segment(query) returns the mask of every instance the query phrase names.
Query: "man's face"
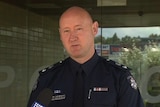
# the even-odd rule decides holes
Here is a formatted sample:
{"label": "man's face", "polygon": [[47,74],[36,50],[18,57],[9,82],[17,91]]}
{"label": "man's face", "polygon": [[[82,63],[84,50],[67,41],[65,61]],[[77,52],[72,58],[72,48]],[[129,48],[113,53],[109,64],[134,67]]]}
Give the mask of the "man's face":
{"label": "man's face", "polygon": [[89,20],[89,18],[85,17],[84,18],[79,15],[75,16],[69,15],[70,16],[61,19],[60,24],[60,37],[63,44],[65,48],[69,54],[72,58],[78,58],[85,57],[85,56],[90,54],[90,52],[93,52],[94,48],[94,37],[97,32],[96,30],[98,29],[96,25]]}

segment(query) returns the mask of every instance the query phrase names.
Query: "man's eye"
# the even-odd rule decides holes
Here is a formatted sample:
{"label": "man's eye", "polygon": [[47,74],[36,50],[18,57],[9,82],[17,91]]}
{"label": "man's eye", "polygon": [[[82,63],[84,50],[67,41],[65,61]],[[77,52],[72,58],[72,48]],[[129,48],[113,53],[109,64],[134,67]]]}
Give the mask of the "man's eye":
{"label": "man's eye", "polygon": [[67,33],[69,32],[69,30],[65,30],[62,32]]}
{"label": "man's eye", "polygon": [[77,30],[82,30],[82,28],[77,28]]}

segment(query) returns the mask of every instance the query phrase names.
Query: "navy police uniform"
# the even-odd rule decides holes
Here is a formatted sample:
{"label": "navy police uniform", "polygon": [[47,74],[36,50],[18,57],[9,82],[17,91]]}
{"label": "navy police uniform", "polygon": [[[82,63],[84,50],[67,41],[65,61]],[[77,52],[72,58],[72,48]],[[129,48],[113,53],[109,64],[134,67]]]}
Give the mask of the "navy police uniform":
{"label": "navy police uniform", "polygon": [[143,102],[136,83],[134,79],[130,73],[130,69],[111,60],[104,59],[104,58],[99,56],[95,53],[92,58],[83,64],[80,64],[76,62],[72,59],[70,57],[56,64],[41,71],[40,70],[40,75],[37,81],[37,83],[33,90],[32,90],[28,104],[28,107],[31,107],[32,103],[33,103],[42,89],[46,88],[50,88],[53,92],[53,94],[49,107],[72,107],[73,99],[73,94],[75,78],[75,73],[79,68],[81,66],[85,74],[84,81],[85,81],[84,92],[85,93],[84,100],[84,106],[87,107],[144,107]]}

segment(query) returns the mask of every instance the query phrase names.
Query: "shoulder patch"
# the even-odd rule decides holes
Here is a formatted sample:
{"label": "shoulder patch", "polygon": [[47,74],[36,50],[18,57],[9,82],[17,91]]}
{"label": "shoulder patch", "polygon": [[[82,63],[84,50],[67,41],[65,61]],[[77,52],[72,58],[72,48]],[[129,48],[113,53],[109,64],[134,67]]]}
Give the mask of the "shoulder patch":
{"label": "shoulder patch", "polygon": [[108,59],[106,59],[106,62],[117,68],[125,70],[132,70],[126,66],[112,60]]}
{"label": "shoulder patch", "polygon": [[50,66],[45,68],[40,71],[39,72],[40,75],[42,75],[46,74],[52,70],[55,69],[61,65],[62,65],[63,61],[60,61]]}

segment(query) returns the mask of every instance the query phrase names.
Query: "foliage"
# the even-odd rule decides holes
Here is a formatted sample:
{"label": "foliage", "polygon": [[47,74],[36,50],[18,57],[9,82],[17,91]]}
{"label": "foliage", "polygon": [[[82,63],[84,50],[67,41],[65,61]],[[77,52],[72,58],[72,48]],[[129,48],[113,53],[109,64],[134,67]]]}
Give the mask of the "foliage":
{"label": "foliage", "polygon": [[144,55],[144,59],[146,63],[147,61],[147,66],[150,67],[160,65],[160,47],[157,46],[156,43],[151,43],[147,46],[146,44],[144,52],[146,55],[145,57]]}
{"label": "foliage", "polygon": [[[149,41],[147,40],[151,40],[155,42],[159,42],[157,41],[160,40],[160,35],[155,34],[151,34],[147,37],[149,38],[143,38],[143,39],[139,36],[135,37],[132,35],[133,36],[129,35],[124,35],[124,37],[120,38],[119,37],[117,34],[118,33],[115,33],[111,36],[113,37],[109,37],[105,38],[103,35],[99,35],[95,37],[95,43],[101,43],[102,41],[102,44],[118,44],[124,47],[131,48],[132,48],[132,46],[133,42],[136,46],[140,45],[144,45],[142,43],[146,44],[145,43]],[[145,41],[146,40],[148,41]]]}
{"label": "foliage", "polygon": [[104,44],[118,44],[124,47],[131,47],[133,43],[138,44],[140,41],[140,37],[131,37],[127,35],[121,38],[120,39],[116,33],[114,33],[112,37],[105,38],[104,36],[100,35],[96,36],[95,39],[95,43],[101,43],[102,42]]}
{"label": "foliage", "polygon": [[120,59],[120,62],[131,67],[137,63],[133,63],[136,61],[142,60],[142,53],[140,49],[135,46],[135,44],[133,44],[132,47],[132,49],[128,49],[128,51],[123,51],[119,59]]}
{"label": "foliage", "polygon": [[147,70],[146,69],[151,67],[160,65],[160,47],[155,43],[149,43],[149,45],[146,45],[144,50],[142,50],[138,48],[133,44],[132,47],[132,49],[128,49],[128,51],[126,51],[122,52],[122,53],[119,58],[119,62],[123,64],[128,66],[128,67],[132,68],[132,72],[133,74],[136,79],[136,80],[140,81],[140,77],[139,76],[143,74],[141,73],[145,73],[143,72]]}
{"label": "foliage", "polygon": [[[142,42],[140,36],[136,37],[132,37],[127,35],[123,37],[122,36],[121,40],[115,32],[112,37],[106,38],[104,36],[100,35],[95,38],[95,43],[100,43],[102,42],[104,44],[118,44],[122,46],[122,47],[126,47],[129,48],[129,51],[126,51],[122,53],[119,59],[120,63],[122,63],[132,68],[133,70],[134,71],[138,73],[139,72],[140,72],[142,64],[146,67],[150,67],[158,65],[160,65],[160,47],[158,47],[156,43],[150,42],[149,45],[144,46],[145,45],[144,44],[149,44],[143,41]],[[155,41],[159,40],[160,36],[160,35],[154,34],[150,34],[147,38]],[[142,47],[145,46],[143,51],[139,48],[136,47],[138,46],[137,44]],[[142,43],[143,42],[143,45]]]}
{"label": "foliage", "polygon": [[138,76],[141,71],[141,66],[140,68],[142,61],[143,63],[143,58],[142,51],[138,48],[134,45],[136,44],[133,44],[132,46],[132,50],[131,48],[129,49],[127,50],[129,51],[123,51],[119,58],[119,62],[131,68],[132,68],[132,73],[136,79],[137,80],[139,80]]}
{"label": "foliage", "polygon": [[101,35],[98,35],[95,39],[95,43],[102,43],[100,42],[105,43],[106,43],[106,39]]}

